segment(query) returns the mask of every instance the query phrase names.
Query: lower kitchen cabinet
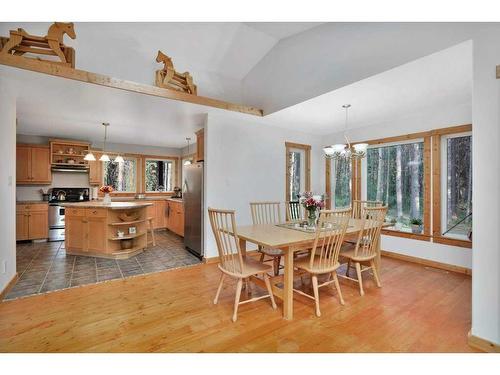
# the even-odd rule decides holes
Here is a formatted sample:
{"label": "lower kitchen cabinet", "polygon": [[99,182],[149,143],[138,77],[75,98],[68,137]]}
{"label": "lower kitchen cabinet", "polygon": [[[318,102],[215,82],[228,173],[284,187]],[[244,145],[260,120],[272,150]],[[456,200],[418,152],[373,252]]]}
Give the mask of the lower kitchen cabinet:
{"label": "lower kitchen cabinet", "polygon": [[182,201],[168,200],[166,201],[167,207],[166,211],[167,213],[167,229],[183,237],[184,235],[184,206]]}
{"label": "lower kitchen cabinet", "polygon": [[48,204],[44,203],[34,203],[32,204],[18,204],[16,207],[16,240],[27,240],[44,239],[48,238]]}

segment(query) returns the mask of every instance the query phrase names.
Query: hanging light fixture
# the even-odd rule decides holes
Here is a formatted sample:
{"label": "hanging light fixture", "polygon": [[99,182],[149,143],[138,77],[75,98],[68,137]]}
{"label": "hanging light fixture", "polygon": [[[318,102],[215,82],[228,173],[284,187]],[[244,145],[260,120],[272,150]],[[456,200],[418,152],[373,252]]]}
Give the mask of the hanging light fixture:
{"label": "hanging light fixture", "polygon": [[336,144],[328,146],[324,148],[325,157],[331,159],[363,159],[366,155],[368,144],[364,143],[355,144],[351,146],[351,144],[347,136],[348,120],[348,111],[351,106],[350,104],[346,104],[342,106],[345,110],[345,119],[344,138],[346,142],[345,144]]}
{"label": "hanging light fixture", "polygon": [[108,123],[102,123],[102,124],[104,127],[104,138],[103,149],[103,153],[99,160],[103,162],[109,162],[110,160],[110,159],[109,155],[106,154],[106,150],[107,134],[107,128],[108,128],[110,124]]}
{"label": "hanging light fixture", "polygon": [[[188,156],[190,153],[190,142],[191,138],[187,137],[188,138],[185,138],[188,144]],[[185,160],[183,164],[185,165],[189,165],[192,164],[191,160],[187,159],[189,160]]]}
{"label": "hanging light fixture", "polygon": [[84,160],[87,161],[95,161],[96,159],[92,152],[90,151],[84,156]]}
{"label": "hanging light fixture", "polygon": [[119,153],[114,160],[115,163],[124,163],[124,159]]}

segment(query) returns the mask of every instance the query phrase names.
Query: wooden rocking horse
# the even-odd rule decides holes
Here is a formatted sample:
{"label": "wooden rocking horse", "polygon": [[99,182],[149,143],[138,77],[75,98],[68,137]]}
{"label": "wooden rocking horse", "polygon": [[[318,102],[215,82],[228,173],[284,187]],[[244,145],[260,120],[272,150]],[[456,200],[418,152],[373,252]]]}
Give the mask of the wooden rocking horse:
{"label": "wooden rocking horse", "polygon": [[156,86],[169,89],[185,92],[190,94],[197,95],[197,86],[193,84],[193,79],[189,72],[179,73],[175,71],[172,60],[170,57],[164,54],[159,50],[155,61],[164,64],[164,69],[156,71],[156,78],[155,82]]}
{"label": "wooden rocking horse", "polygon": [[66,34],[72,39],[76,38],[73,23],[68,23],[56,22],[49,27],[47,35],[43,37],[36,36],[28,34],[24,29],[20,28],[16,30],[10,30],[10,38],[0,37],[0,46],[1,48],[0,55],[5,55],[9,54],[14,55],[21,56],[26,53],[44,55],[50,55],[59,57],[60,61],[46,60],[37,57],[37,59],[53,63],[67,65],[73,68],[75,67],[75,52],[73,48],[65,46],[63,43],[64,34]]}

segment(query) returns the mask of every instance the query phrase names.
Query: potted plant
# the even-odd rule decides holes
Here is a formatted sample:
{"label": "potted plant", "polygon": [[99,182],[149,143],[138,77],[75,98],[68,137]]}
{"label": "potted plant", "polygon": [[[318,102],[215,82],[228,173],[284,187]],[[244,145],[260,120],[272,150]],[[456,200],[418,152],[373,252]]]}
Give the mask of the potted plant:
{"label": "potted plant", "polygon": [[412,218],[410,221],[412,232],[413,233],[418,234],[422,232],[422,226],[423,222],[422,219],[418,218]]}
{"label": "potted plant", "polygon": [[110,194],[114,190],[112,186],[107,185],[100,187],[100,192],[104,194],[103,204],[107,204],[111,203],[111,199]]}
{"label": "potted plant", "polygon": [[317,218],[317,211],[325,207],[323,196],[319,196],[321,197],[316,199],[312,192],[305,192],[301,194],[300,201],[302,205],[303,205],[307,212],[307,219],[309,227],[315,227]]}

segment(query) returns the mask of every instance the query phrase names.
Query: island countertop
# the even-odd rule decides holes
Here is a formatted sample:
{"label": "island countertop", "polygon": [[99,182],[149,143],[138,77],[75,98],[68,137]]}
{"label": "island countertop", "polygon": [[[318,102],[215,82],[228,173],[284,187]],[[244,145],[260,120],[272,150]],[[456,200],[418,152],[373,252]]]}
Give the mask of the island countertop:
{"label": "island countertop", "polygon": [[118,202],[104,203],[101,201],[85,201],[87,202],[60,203],[61,206],[67,207],[72,208],[70,207],[79,208],[104,208],[114,210],[129,209],[140,208],[150,206],[154,203],[142,202],[136,202],[138,201],[130,202]]}

